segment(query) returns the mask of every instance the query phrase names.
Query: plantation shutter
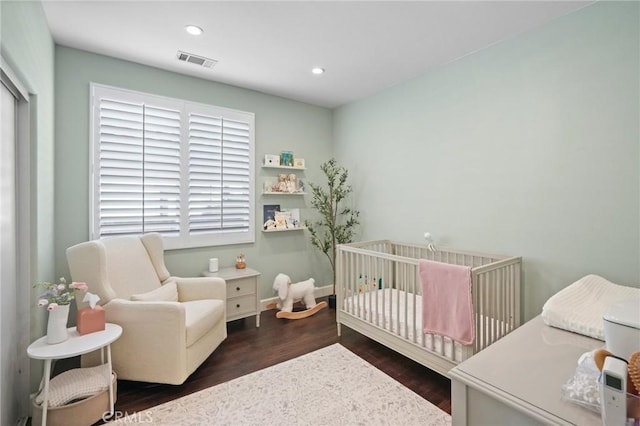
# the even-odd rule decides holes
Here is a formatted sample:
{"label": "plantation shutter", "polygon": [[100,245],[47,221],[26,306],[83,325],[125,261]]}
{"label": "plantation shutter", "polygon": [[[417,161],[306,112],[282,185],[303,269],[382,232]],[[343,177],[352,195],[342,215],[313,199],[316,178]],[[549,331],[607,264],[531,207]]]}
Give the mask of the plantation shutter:
{"label": "plantation shutter", "polygon": [[209,117],[198,114],[190,114],[189,123],[189,162],[191,166],[189,172],[189,231],[196,234],[206,232],[217,231],[222,228],[222,119],[214,117]]}
{"label": "plantation shutter", "polygon": [[206,232],[220,233],[235,232],[249,232],[251,213],[250,138],[249,123],[193,113],[189,116],[189,161],[191,165],[189,173],[189,231],[194,234]]}
{"label": "plantation shutter", "polygon": [[100,237],[143,233],[143,207],[144,105],[108,99],[100,99],[99,108],[99,209],[98,214]]}
{"label": "plantation shutter", "polygon": [[247,123],[233,120],[224,120],[223,133],[223,157],[224,161],[223,176],[223,231],[235,230],[247,231],[249,227],[250,209],[250,184],[249,157],[250,153],[249,144],[249,127]]}
{"label": "plantation shutter", "polygon": [[177,248],[254,242],[254,225],[253,114],[92,84],[93,101],[92,188],[91,235],[93,239],[122,235],[139,235],[150,232],[159,232],[164,236],[165,248]]}
{"label": "plantation shutter", "polygon": [[180,230],[180,112],[151,106],[108,99],[100,99],[100,128],[99,181],[100,203],[99,219],[100,225],[100,237],[120,235],[137,235],[147,232],[158,232],[168,235],[178,235]]}
{"label": "plantation shutter", "polygon": [[180,176],[181,172],[180,161],[180,111],[145,106],[144,164],[143,168],[144,202],[143,207],[144,213],[143,232],[159,232],[167,236],[178,236],[180,232]]}

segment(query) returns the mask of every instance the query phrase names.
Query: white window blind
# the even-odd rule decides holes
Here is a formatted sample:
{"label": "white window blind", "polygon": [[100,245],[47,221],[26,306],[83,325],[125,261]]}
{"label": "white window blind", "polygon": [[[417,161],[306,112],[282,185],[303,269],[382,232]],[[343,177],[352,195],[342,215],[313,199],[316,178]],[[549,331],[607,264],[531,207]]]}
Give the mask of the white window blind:
{"label": "white window blind", "polygon": [[92,88],[94,137],[93,146],[92,188],[93,212],[91,238],[159,232],[163,235],[167,248],[189,247],[254,242],[254,237],[253,114],[118,89],[94,84]]}
{"label": "white window blind", "polygon": [[251,177],[249,165],[251,152],[250,139],[250,131],[248,123],[199,114],[189,114],[189,161],[191,166],[189,172],[189,231],[194,234],[211,232],[216,229],[226,233],[248,228],[252,206],[250,200]]}

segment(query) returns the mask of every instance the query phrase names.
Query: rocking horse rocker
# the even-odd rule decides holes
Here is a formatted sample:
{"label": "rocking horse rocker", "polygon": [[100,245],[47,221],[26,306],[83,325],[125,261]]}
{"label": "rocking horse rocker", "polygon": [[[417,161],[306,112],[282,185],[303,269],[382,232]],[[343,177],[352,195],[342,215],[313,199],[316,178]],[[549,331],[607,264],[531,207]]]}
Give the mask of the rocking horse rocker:
{"label": "rocking horse rocker", "polygon": [[[318,312],[327,306],[325,300],[316,304],[314,296],[314,286],[315,280],[311,278],[307,280],[296,283],[291,283],[290,277],[281,273],[276,276],[274,283],[274,290],[278,292],[279,301],[275,305],[279,310],[276,314],[276,318],[295,319],[300,319],[308,317]],[[293,306],[296,301],[301,301],[305,305],[306,309],[302,311],[293,312]]]}

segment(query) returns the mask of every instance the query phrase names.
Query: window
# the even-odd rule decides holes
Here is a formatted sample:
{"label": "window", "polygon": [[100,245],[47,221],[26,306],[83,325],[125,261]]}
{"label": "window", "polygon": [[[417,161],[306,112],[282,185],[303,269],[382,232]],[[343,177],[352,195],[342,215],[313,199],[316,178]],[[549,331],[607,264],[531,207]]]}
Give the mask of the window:
{"label": "window", "polygon": [[92,204],[91,239],[122,235],[138,235],[149,232],[160,232],[164,237],[166,248],[177,248],[254,242],[254,114],[92,84]]}

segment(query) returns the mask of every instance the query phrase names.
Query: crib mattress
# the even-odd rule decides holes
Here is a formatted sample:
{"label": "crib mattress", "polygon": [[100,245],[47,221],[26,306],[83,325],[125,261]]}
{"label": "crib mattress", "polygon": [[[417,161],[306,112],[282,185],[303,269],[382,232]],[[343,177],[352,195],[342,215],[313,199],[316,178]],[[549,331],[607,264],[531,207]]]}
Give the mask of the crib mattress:
{"label": "crib mattress", "polygon": [[367,291],[345,299],[343,310],[354,315],[367,322],[382,328],[392,333],[426,348],[444,356],[457,362],[462,362],[462,349],[463,345],[447,337],[422,333],[422,296],[400,290],[387,288],[378,290]]}

